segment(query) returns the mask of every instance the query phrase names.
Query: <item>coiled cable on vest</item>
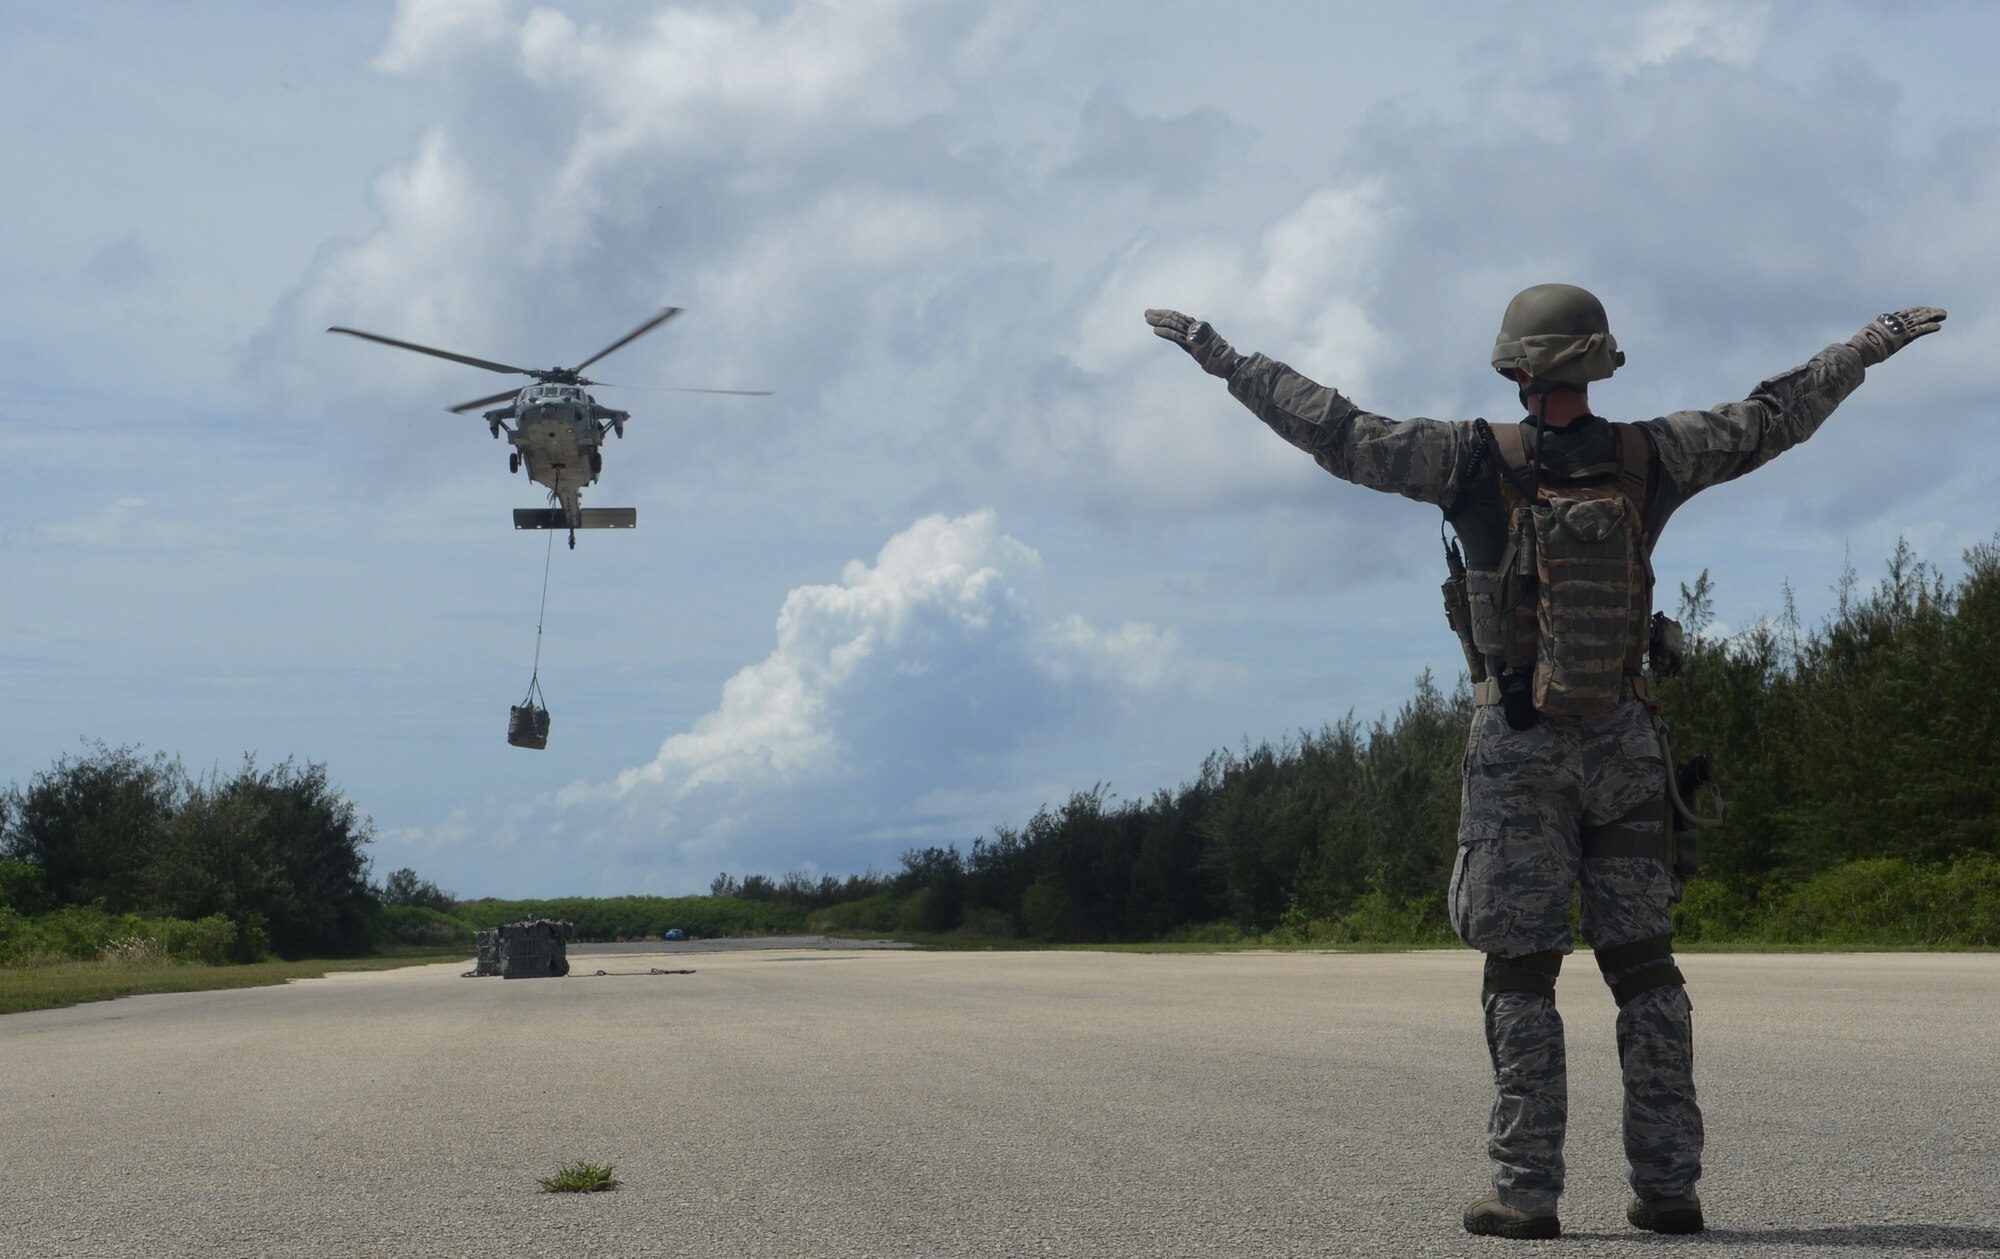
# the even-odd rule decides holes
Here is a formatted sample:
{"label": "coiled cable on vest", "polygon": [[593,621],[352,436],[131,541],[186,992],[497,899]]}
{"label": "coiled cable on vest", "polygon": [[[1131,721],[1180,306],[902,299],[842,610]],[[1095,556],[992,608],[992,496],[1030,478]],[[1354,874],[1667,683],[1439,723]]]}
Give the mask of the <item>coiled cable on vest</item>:
{"label": "coiled cable on vest", "polygon": [[1654,717],[1656,731],[1666,771],[1667,793],[1676,813],[1690,825],[1700,829],[1709,829],[1721,826],[1725,819],[1725,804],[1719,788],[1712,782],[1705,784],[1714,792],[1717,808],[1713,815],[1698,814],[1681,794],[1666,721],[1656,713]]}

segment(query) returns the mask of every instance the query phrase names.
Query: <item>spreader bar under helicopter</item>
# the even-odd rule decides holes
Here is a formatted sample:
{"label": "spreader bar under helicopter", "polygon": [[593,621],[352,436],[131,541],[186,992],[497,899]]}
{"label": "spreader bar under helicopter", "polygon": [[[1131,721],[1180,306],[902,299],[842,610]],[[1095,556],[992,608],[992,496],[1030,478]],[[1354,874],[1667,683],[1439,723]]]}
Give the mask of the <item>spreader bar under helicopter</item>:
{"label": "spreader bar under helicopter", "polygon": [[581,508],[577,519],[572,523],[561,508],[539,509],[513,509],[514,527],[518,530],[547,529],[628,529],[636,527],[636,508]]}

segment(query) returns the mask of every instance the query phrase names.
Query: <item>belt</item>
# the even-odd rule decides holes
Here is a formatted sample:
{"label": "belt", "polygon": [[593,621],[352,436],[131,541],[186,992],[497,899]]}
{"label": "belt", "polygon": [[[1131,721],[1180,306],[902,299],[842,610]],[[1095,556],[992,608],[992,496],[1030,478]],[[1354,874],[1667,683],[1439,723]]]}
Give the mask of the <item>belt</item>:
{"label": "belt", "polygon": [[[1477,706],[1497,706],[1501,701],[1499,678],[1489,677],[1474,684],[1472,690],[1473,703]],[[1654,703],[1643,675],[1629,673],[1632,693],[1650,708]]]}

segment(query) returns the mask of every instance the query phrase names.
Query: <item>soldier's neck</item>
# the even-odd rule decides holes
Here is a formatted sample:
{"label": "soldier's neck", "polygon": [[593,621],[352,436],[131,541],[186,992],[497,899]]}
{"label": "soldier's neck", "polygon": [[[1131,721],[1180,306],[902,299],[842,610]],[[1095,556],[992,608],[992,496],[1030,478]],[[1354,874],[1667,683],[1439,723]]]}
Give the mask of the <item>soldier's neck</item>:
{"label": "soldier's neck", "polygon": [[[1544,422],[1549,430],[1565,429],[1591,416],[1587,392],[1571,389],[1557,389],[1547,395],[1547,409]],[[1527,409],[1528,417],[1532,420],[1541,408],[1542,398],[1524,396],[1522,400]]]}

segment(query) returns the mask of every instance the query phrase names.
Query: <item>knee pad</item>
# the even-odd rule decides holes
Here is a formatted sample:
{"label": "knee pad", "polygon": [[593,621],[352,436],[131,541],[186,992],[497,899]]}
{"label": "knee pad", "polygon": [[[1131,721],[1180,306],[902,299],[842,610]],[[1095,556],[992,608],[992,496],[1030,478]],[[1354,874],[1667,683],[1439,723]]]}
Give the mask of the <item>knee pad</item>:
{"label": "knee pad", "polygon": [[1493,954],[1486,955],[1482,996],[1482,1004],[1498,993],[1511,992],[1528,992],[1553,1000],[1555,986],[1562,962],[1562,954],[1553,949],[1509,958]]}
{"label": "knee pad", "polygon": [[1620,1009],[1640,994],[1665,986],[1685,986],[1685,978],[1675,963],[1672,950],[1672,938],[1670,934],[1595,950],[1596,961]]}

